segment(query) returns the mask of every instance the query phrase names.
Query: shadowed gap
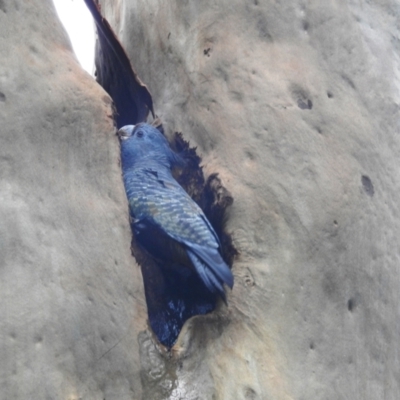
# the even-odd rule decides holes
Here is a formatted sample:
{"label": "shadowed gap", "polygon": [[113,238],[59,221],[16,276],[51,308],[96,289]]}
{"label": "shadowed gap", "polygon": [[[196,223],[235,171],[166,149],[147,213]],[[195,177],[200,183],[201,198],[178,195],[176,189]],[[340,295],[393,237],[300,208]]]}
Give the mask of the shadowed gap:
{"label": "shadowed gap", "polygon": [[[194,315],[205,314],[214,310],[218,300],[217,295],[208,291],[197,274],[192,270],[162,257],[162,244],[151,242],[155,236],[160,240],[160,235],[150,231],[144,233],[139,241],[133,234],[132,245],[132,253],[141,267],[145,291],[150,326],[161,343],[169,348],[174,344],[185,321]],[[97,81],[112,97],[115,108],[115,119],[117,128],[127,125],[134,125],[140,122],[145,122],[150,110],[154,116],[152,99],[149,92],[136,75],[125,52],[108,23],[101,15],[97,2],[93,0],[84,0],[94,18],[98,33],[95,60]],[[236,252],[230,236],[223,230],[226,208],[233,203],[232,197],[222,185],[217,174],[213,174],[205,181],[199,157],[194,148],[190,148],[180,133],[176,133],[171,146],[178,152],[184,154],[187,164],[185,169],[176,173],[176,179],[203,210],[220,239],[222,256],[230,267]],[[151,251],[152,255],[144,249],[143,244]],[[163,132],[161,124],[158,128]]]}

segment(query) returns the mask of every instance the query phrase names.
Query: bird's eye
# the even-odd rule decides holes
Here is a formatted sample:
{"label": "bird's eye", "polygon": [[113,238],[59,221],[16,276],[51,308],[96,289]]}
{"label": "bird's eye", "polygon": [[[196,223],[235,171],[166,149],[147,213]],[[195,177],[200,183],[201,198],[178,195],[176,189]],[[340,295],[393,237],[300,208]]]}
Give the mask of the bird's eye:
{"label": "bird's eye", "polygon": [[136,136],[140,138],[141,137],[143,137],[143,131],[140,130],[136,132]]}

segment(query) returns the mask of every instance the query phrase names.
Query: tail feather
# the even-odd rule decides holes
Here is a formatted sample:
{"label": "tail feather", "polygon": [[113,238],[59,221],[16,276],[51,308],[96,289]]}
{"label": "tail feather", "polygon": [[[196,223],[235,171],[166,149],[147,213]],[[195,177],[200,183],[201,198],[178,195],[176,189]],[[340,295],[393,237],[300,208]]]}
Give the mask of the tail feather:
{"label": "tail feather", "polygon": [[196,254],[191,250],[187,248],[187,253],[193,264],[197,272],[207,288],[213,293],[217,292],[221,295],[225,302],[226,302],[225,296],[225,292],[223,287],[223,283],[225,283],[225,280],[215,273],[216,268],[212,268],[208,265]]}
{"label": "tail feather", "polygon": [[220,254],[216,248],[206,248],[192,243],[190,244],[185,244],[189,247],[188,251],[189,250],[193,253],[198,257],[202,259],[207,266],[219,280],[228,285],[232,289],[234,281],[233,276],[231,271],[227,265],[222,258]]}
{"label": "tail feather", "polygon": [[189,256],[199,275],[209,290],[214,293],[218,291],[223,293],[224,291],[222,284],[218,279],[203,261],[195,254],[191,250],[186,250]]}

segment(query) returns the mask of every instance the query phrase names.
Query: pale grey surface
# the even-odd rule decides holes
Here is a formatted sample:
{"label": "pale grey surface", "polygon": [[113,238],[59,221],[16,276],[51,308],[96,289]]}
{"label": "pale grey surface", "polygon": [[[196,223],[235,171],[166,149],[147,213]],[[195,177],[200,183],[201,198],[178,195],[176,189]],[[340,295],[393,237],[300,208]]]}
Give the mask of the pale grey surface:
{"label": "pale grey surface", "polygon": [[109,98],[90,76],[81,69],[72,53],[66,34],[62,29],[51,0],[16,1],[0,0],[0,293],[0,399],[124,399],[141,398],[141,387],[139,369],[138,333],[145,328],[145,310],[140,272],[130,253],[130,234],[126,201],[119,164],[119,147],[112,121]]}
{"label": "pale grey surface", "polygon": [[234,267],[236,283],[222,321],[200,323],[181,337],[180,352],[185,355],[175,383],[179,391],[163,392],[162,383],[152,388],[154,398],[192,398],[193,391],[202,399],[397,399],[400,392],[399,268],[400,256],[399,195],[400,191],[399,80],[400,7],[396,1],[345,2],[265,1],[185,1],[127,0],[118,2],[102,0],[102,9],[124,44],[140,77],[152,92],[156,111],[169,131],[182,131],[204,158],[205,172],[218,172],[235,199],[228,224],[241,255]]}

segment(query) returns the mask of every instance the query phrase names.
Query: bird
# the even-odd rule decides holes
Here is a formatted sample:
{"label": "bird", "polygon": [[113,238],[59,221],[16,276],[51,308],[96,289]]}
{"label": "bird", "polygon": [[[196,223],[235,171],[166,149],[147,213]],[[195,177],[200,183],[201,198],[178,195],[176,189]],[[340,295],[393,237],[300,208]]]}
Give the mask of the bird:
{"label": "bird", "polygon": [[202,210],[173,177],[172,170],[177,167],[184,168],[185,162],[183,157],[172,150],[166,138],[158,129],[147,123],[140,123],[136,125],[126,125],[119,129],[118,133],[121,143],[121,163],[123,180],[128,201],[132,228],[135,238],[152,256],[178,264],[182,268],[193,269],[210,293],[220,295],[225,302],[225,294],[224,283],[232,289],[234,281],[232,272],[221,256],[220,250],[221,246],[218,236]]}

